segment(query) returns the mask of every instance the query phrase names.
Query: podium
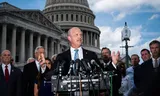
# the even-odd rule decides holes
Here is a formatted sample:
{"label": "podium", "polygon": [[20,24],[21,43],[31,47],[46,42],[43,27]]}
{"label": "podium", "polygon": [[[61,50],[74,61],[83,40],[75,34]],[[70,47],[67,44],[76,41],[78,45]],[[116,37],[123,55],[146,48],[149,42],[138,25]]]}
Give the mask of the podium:
{"label": "podium", "polygon": [[98,76],[99,75],[92,76],[92,78],[88,79],[90,78],[86,77],[81,78],[78,76],[63,76],[58,80],[57,76],[55,75],[54,74],[51,78],[51,88],[53,93],[63,93],[70,92],[68,93],[73,92],[84,92],[95,91],[93,92],[97,91],[100,92],[105,91],[110,89],[110,85],[109,78],[108,74],[103,74],[103,77],[102,75]]}

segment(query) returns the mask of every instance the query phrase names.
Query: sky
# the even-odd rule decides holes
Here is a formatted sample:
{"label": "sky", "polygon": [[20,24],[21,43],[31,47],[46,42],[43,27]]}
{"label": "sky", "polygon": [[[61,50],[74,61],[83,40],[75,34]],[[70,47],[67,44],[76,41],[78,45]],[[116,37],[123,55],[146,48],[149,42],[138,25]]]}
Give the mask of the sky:
{"label": "sky", "polygon": [[[89,5],[96,17],[95,20],[95,25],[99,28],[101,32],[100,37],[100,48],[105,47],[107,47],[111,49],[111,51],[119,51],[122,53],[120,54],[125,54],[125,50],[124,48],[120,48],[120,46],[124,46],[125,44],[121,39],[121,31],[123,30],[125,22],[127,22],[128,27],[131,32],[130,41],[128,41],[128,45],[134,47],[129,48],[129,53],[130,57],[133,54],[138,54],[140,57],[140,50],[144,48],[150,49],[149,48],[149,46],[148,46],[151,41],[156,39],[160,41],[160,0],[88,0]],[[13,5],[22,9],[36,9],[43,10],[45,5],[46,0],[0,0],[0,2],[7,2]]]}

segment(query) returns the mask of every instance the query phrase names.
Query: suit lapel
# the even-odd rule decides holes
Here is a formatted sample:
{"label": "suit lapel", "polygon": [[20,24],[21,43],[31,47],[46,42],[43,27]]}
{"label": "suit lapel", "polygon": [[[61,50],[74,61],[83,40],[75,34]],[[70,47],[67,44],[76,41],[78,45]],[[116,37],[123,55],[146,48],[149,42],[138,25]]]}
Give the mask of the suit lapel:
{"label": "suit lapel", "polygon": [[5,80],[4,73],[3,74],[2,63],[0,66],[0,78],[2,78],[2,80]]}
{"label": "suit lapel", "polygon": [[[66,54],[67,58],[66,56],[67,60],[71,61],[72,60],[71,57],[71,53],[70,49],[66,51],[67,55]],[[69,55],[69,56],[68,57],[68,55]]]}
{"label": "suit lapel", "polygon": [[88,53],[84,48],[83,49],[82,47],[83,54],[83,58],[89,58],[87,57]]}
{"label": "suit lapel", "polygon": [[13,79],[15,70],[13,65],[11,65],[11,68],[9,78],[9,82]]}

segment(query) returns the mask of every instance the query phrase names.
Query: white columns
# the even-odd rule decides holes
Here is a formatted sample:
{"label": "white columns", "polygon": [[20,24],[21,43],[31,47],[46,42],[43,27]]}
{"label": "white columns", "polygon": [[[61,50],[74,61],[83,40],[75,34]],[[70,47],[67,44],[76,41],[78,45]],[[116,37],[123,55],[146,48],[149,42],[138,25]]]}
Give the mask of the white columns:
{"label": "white columns", "polygon": [[20,54],[20,62],[25,62],[25,29],[23,29],[21,35],[21,40],[20,51],[21,49]]}
{"label": "white columns", "polygon": [[45,37],[44,42],[45,54],[46,57],[48,57],[48,52],[47,54],[48,48],[48,37]]}
{"label": "white columns", "polygon": [[91,39],[90,37],[91,41],[91,47],[93,44],[93,39],[92,38],[93,36],[91,31],[90,33],[91,37],[90,35]]}
{"label": "white columns", "polygon": [[32,31],[29,35],[29,57],[33,57],[33,34]]}
{"label": "white columns", "polygon": [[57,53],[60,53],[60,42],[61,41],[57,40]]}
{"label": "white columns", "polygon": [[37,39],[37,46],[40,46],[41,44],[41,36],[42,35],[38,34]]}
{"label": "white columns", "polygon": [[11,40],[12,44],[11,48],[12,47],[11,49],[11,53],[14,60],[15,60],[16,56],[16,33],[17,29],[15,25],[13,28],[12,35],[12,42]]}
{"label": "white columns", "polygon": [[2,51],[6,49],[7,36],[7,24],[3,24],[2,29],[2,41],[1,45],[2,43],[2,48],[1,49]]}
{"label": "white columns", "polygon": [[89,35],[88,31],[86,31],[87,41],[87,45],[89,45]]}
{"label": "white columns", "polygon": [[53,54],[54,56],[54,42],[51,38],[51,55],[50,58]]}

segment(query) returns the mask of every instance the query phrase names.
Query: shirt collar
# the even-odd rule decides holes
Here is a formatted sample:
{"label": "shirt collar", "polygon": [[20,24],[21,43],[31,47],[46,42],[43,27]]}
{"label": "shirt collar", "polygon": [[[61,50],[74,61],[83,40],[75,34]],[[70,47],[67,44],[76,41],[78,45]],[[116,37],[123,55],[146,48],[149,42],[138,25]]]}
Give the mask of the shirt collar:
{"label": "shirt collar", "polygon": [[[6,64],[2,63],[3,70],[5,68]],[[6,65],[8,66],[8,70],[9,69],[11,68],[11,64]]]}
{"label": "shirt collar", "polygon": [[73,51],[76,49],[78,49],[80,52],[82,49],[82,47],[76,48],[70,47],[71,51],[75,52]]}
{"label": "shirt collar", "polygon": [[[160,61],[160,57],[158,57],[157,60]],[[155,58],[152,58],[153,61],[155,61]]]}

